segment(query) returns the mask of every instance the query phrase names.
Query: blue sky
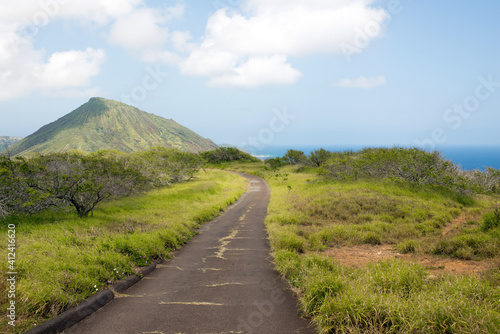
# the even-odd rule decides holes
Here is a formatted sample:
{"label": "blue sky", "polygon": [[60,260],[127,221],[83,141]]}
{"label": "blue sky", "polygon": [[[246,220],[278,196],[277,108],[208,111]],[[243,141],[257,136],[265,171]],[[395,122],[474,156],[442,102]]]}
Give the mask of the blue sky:
{"label": "blue sky", "polygon": [[0,4],[0,135],[27,136],[42,126],[63,116],[95,96],[122,101],[154,114],[173,119],[219,144],[238,145],[257,153],[263,147],[277,145],[359,146],[418,145],[427,148],[456,145],[500,145],[500,2],[493,0],[464,1],[398,0],[210,0],[206,1],[98,0],[25,0]]}

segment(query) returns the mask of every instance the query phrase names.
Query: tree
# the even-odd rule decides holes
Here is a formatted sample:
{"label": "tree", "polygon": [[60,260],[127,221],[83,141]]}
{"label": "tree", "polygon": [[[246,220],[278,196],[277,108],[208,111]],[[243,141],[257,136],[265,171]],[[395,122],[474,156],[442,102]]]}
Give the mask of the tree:
{"label": "tree", "polygon": [[284,154],[283,159],[287,164],[294,165],[305,163],[307,159],[304,153],[304,152],[296,150],[290,149],[289,149],[285,155]]}
{"label": "tree", "polygon": [[276,171],[283,166],[286,165],[282,158],[278,157],[274,158],[267,159],[265,160],[265,164],[269,166],[273,171]]}
{"label": "tree", "polygon": [[308,158],[308,161],[314,166],[320,167],[325,164],[330,157],[331,157],[332,153],[321,148],[321,149],[311,152]]}
{"label": "tree", "polygon": [[159,147],[156,147],[144,152],[137,153],[133,158],[133,163],[136,169],[140,171],[147,180],[155,187],[168,185],[192,179],[200,169],[203,163],[202,159],[197,154]]}
{"label": "tree", "polygon": [[206,162],[211,163],[216,163],[236,161],[243,161],[256,162],[260,160],[236,148],[230,147],[220,147],[215,150],[203,152],[200,155]]}
{"label": "tree", "polygon": [[86,217],[95,207],[99,203],[108,198],[128,195],[137,190],[141,189],[145,184],[145,178],[136,170],[125,165],[126,160],[116,155],[104,155],[100,153],[90,155],[78,153],[53,154],[41,155],[28,159],[23,159],[18,169],[19,173],[18,180],[21,186],[22,191],[17,194],[17,200],[12,203],[22,201],[24,207],[30,207],[35,211],[63,203],[74,207],[79,217]]}
{"label": "tree", "polygon": [[31,213],[37,212],[50,206],[57,205],[53,201],[47,198],[48,196],[31,187],[25,176],[26,172],[31,169],[28,164],[28,160],[22,157],[11,158],[10,156],[0,156],[0,207],[1,215],[6,215],[12,212]]}
{"label": "tree", "polygon": [[161,148],[156,148],[149,151],[133,154],[126,154],[112,150],[100,151],[90,154],[76,151],[33,156],[29,158],[19,157],[13,158],[0,156],[0,215],[5,215],[9,213],[35,213],[50,207],[73,206],[80,217],[87,217],[99,203],[109,198],[125,196],[141,191],[191,179],[201,169],[202,159],[196,154]]}

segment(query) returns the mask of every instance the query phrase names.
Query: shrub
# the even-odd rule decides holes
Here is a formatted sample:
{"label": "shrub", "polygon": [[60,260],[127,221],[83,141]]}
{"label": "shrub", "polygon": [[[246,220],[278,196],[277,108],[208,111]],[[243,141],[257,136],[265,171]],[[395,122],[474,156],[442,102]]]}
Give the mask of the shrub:
{"label": "shrub", "polygon": [[420,290],[422,288],[426,274],[425,268],[423,266],[407,262],[397,259],[391,259],[369,264],[368,268],[370,273],[370,278],[375,289],[383,293],[394,293],[404,295],[408,295],[413,292]]}
{"label": "shrub", "polygon": [[439,255],[449,255],[460,259],[469,260],[479,258],[490,258],[496,256],[500,248],[500,242],[494,238],[487,234],[481,234],[464,234],[451,239],[441,240],[434,245],[433,249],[433,253]]}
{"label": "shrub", "polygon": [[332,153],[327,151],[324,149],[320,149],[310,153],[310,154],[307,158],[308,162],[314,166],[319,167],[323,166],[328,160],[331,157]]}
{"label": "shrub", "polygon": [[398,251],[403,254],[414,253],[416,252],[417,247],[417,243],[413,240],[407,240],[405,241],[400,243],[397,247]]}
{"label": "shrub", "polygon": [[493,212],[489,213],[484,216],[483,219],[482,227],[483,231],[487,231],[491,229],[496,228],[500,226],[500,208],[498,208]]}
{"label": "shrub", "polygon": [[256,162],[260,160],[236,148],[230,147],[220,147],[215,150],[203,152],[199,154],[206,162],[211,163],[217,164],[225,162],[237,161],[241,161]]}
{"label": "shrub", "polygon": [[282,158],[285,163],[291,165],[304,164],[307,160],[307,159],[304,153],[305,152],[290,149],[287,152]]}
{"label": "shrub", "polygon": [[127,196],[137,192],[190,179],[198,172],[201,166],[201,161],[197,155],[163,148],[155,148],[149,151],[130,155],[115,151],[99,151],[91,154],[75,151],[63,153],[53,153],[34,156],[30,158],[14,158],[0,157],[0,215],[4,215],[8,212],[15,213],[35,213],[51,207],[73,206],[80,217],[87,217],[99,203],[109,198]]}
{"label": "shrub", "polygon": [[266,159],[265,162],[266,166],[269,166],[270,169],[274,171],[278,171],[277,170],[285,165],[287,165],[286,164],[282,158],[277,157],[277,158]]}

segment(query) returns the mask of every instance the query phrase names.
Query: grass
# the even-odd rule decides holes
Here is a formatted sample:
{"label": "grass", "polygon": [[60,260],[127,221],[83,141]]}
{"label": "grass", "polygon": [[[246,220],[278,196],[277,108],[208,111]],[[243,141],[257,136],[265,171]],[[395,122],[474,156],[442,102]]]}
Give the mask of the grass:
{"label": "grass", "polygon": [[[299,239],[305,241],[305,248],[310,251],[321,251],[333,246],[344,246],[360,244],[397,244],[401,241],[439,235],[443,226],[449,224],[467,207],[429,186],[422,186],[417,189],[411,186],[388,180],[364,180],[335,182],[322,180],[313,174],[299,173],[289,173],[288,180],[283,182],[273,177],[267,178],[272,185],[273,197],[270,207],[271,214],[267,220],[269,228],[292,232],[297,236],[295,242]],[[272,238],[271,242],[283,243]]]}
{"label": "grass", "polygon": [[[211,170],[201,173],[196,181],[177,184],[172,187],[153,191],[143,195],[107,202],[96,209],[93,216],[86,219],[79,219],[71,212],[46,212],[33,216],[9,217],[2,223],[2,230],[6,232],[5,225],[16,224],[17,277],[16,288],[17,321],[15,331],[21,333],[71,307],[120,279],[135,273],[135,268],[148,265],[155,259],[165,257],[190,239],[201,224],[216,217],[242,194],[246,186],[245,180],[235,174]],[[7,333],[12,330],[4,316],[0,324],[0,332]],[[0,296],[1,308],[6,309],[8,301],[5,293]],[[5,279],[0,285],[1,291],[6,291]],[[1,271],[6,272],[6,263],[2,263]]]}
{"label": "grass", "polygon": [[418,265],[397,260],[387,260],[371,264],[361,268],[352,268],[341,266],[333,260],[319,255],[299,255],[295,252],[282,250],[275,252],[278,269],[289,279],[293,287],[302,291],[301,301],[303,310],[313,318],[322,333],[496,333],[500,324],[500,318],[498,313],[500,290],[483,280],[474,277],[443,275],[431,280],[427,279],[426,269]]}
{"label": "grass", "polygon": [[[500,267],[495,267],[479,276],[455,275],[440,271],[431,273],[420,264],[396,259],[385,260],[358,267],[344,266],[327,255],[325,251],[333,247],[347,247],[357,245],[393,245],[395,251],[421,256],[436,256],[465,259],[499,259],[500,230],[497,226],[497,215],[491,212],[500,201],[500,196],[484,195],[478,196],[459,194],[445,188],[428,185],[418,185],[387,179],[328,180],[318,175],[314,168],[283,167],[280,171],[270,171],[256,165],[251,168],[252,173],[263,176],[270,184],[272,193],[266,222],[276,267],[299,295],[303,311],[317,326],[319,333],[497,333],[500,326]],[[455,224],[462,216],[470,218],[445,234],[445,229]]]}

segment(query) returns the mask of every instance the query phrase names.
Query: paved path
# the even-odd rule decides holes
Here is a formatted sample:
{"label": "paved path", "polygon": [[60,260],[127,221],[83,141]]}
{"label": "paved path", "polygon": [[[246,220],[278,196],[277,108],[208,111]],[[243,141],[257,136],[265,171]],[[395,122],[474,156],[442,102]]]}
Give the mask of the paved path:
{"label": "paved path", "polygon": [[264,223],[270,196],[269,186],[261,178],[245,175],[251,182],[250,191],[222,216],[203,227],[202,232],[176,253],[174,259],[159,265],[155,271],[101,309],[64,332],[68,334],[84,333],[93,334],[167,334],[171,333],[202,334],[256,333],[260,334],[275,333],[313,333],[308,321],[299,317],[297,302],[273,268]]}

